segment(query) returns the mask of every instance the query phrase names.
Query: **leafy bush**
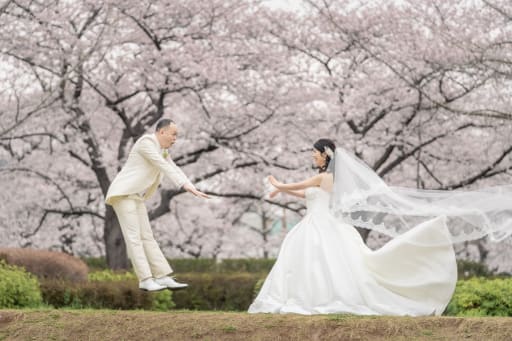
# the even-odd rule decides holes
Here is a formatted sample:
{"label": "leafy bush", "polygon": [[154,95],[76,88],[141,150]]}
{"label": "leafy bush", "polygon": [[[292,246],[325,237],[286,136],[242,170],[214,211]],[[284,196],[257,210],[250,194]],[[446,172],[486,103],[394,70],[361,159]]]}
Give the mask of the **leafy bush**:
{"label": "leafy bush", "polygon": [[162,290],[164,291],[159,291],[151,294],[153,299],[151,310],[163,311],[167,311],[175,307],[175,304],[173,300],[173,295],[172,291],[168,290]]}
{"label": "leafy bush", "polygon": [[458,281],[455,292],[445,312],[446,315],[465,316],[512,316],[512,278],[497,278],[493,279],[477,278],[470,278],[472,279]]}
{"label": "leafy bush", "polygon": [[241,273],[232,273],[228,274],[216,273],[189,273],[179,275],[179,280],[189,284],[187,289],[174,292],[173,299],[178,309],[204,310],[228,310],[243,311],[247,310],[253,299],[253,293],[256,282],[261,278],[261,274]]}
{"label": "leafy bush", "polygon": [[40,279],[60,279],[75,282],[84,282],[87,280],[88,268],[86,264],[80,259],[64,253],[50,251],[25,248],[0,248],[0,259],[4,260],[9,264],[23,267],[29,272],[35,275]]}
{"label": "leafy bush", "polygon": [[489,277],[493,275],[493,272],[483,263],[466,260],[457,260],[458,276],[459,279],[475,277]]}
{"label": "leafy bush", "polygon": [[238,272],[261,273],[268,273],[271,269],[275,262],[275,259],[253,259],[249,258],[247,259],[224,259],[220,264],[220,272]]}
{"label": "leafy bush", "polygon": [[[209,258],[192,258],[188,259],[169,259],[169,262],[175,273],[186,273],[199,272],[203,273],[220,272],[235,272],[268,273],[272,267],[276,259],[226,259],[219,261]],[[107,269],[104,257],[98,258],[84,258],[84,261],[87,263],[91,270],[96,270]]]}
{"label": "leafy bush", "polygon": [[208,273],[218,272],[227,273],[238,273],[242,272],[257,273],[268,273],[272,267],[276,259],[224,259],[218,262],[214,259],[202,258],[197,259],[170,259],[169,262],[176,273],[191,273],[195,272]]}
{"label": "leafy bush", "polygon": [[82,283],[74,285],[72,283],[64,281],[42,281],[41,286],[44,302],[57,308],[63,307],[84,308],[100,308],[123,309],[150,309],[152,304],[151,298],[143,293],[136,287],[135,283],[123,282],[94,282]]}
{"label": "leafy bush", "polygon": [[88,277],[89,281],[125,281],[130,280],[137,281],[137,277],[133,272],[123,271],[102,270],[100,271],[96,271],[89,273]]}
{"label": "leafy bush", "polygon": [[6,264],[4,261],[0,261],[0,308],[11,308],[34,307],[40,306],[42,302],[41,292],[39,287],[39,283],[36,277],[27,272],[22,268]]}
{"label": "leafy bush", "polygon": [[216,272],[218,268],[217,260],[209,258],[199,258],[197,259],[169,259],[169,262],[175,273],[203,272]]}
{"label": "leafy bush", "polygon": [[104,256],[102,257],[85,257],[81,258],[86,264],[91,271],[107,269],[108,267],[106,262],[106,258]]}
{"label": "leafy bush", "polygon": [[257,296],[262,287],[265,280],[265,278],[260,278],[256,283],[253,290],[253,301]]}
{"label": "leafy bush", "polygon": [[42,281],[41,288],[44,302],[56,308],[64,307],[81,308],[114,309],[124,309],[168,310],[174,307],[172,299],[172,293],[166,290],[155,293],[150,293],[142,291],[138,288],[138,282],[133,280],[124,281],[114,280],[108,281],[94,281],[83,283],[74,284],[66,281]]}
{"label": "leafy bush", "polygon": [[[169,262],[176,273],[207,272],[239,272],[262,273],[268,273],[275,262],[275,259],[224,259],[220,262],[210,258],[190,258],[188,259],[169,259]],[[457,260],[459,278],[480,277],[494,277],[495,273],[491,270],[483,263],[465,260]],[[108,269],[104,257],[98,258],[84,258],[84,260],[90,268],[94,270],[103,269]]]}
{"label": "leafy bush", "polygon": [[[89,282],[115,282],[117,283],[125,281],[126,282],[138,283],[138,280],[136,276],[133,272],[123,271],[102,270],[89,273]],[[173,308],[175,305],[172,299],[172,292],[167,290],[159,291],[158,292],[150,293],[152,297],[152,306],[148,309],[155,310],[166,311]]]}
{"label": "leafy bush", "polygon": [[[173,292],[172,299],[178,309],[203,310],[235,310],[242,311],[246,310],[255,297],[255,291],[257,286],[261,287],[263,282],[261,274],[243,273],[228,273],[212,272],[210,273],[192,273],[178,274],[178,280],[189,284],[188,289]],[[89,275],[89,281],[132,281],[136,282],[136,276],[130,272],[115,272],[108,270],[92,272]],[[163,291],[155,294],[158,301],[160,293],[168,291]]]}

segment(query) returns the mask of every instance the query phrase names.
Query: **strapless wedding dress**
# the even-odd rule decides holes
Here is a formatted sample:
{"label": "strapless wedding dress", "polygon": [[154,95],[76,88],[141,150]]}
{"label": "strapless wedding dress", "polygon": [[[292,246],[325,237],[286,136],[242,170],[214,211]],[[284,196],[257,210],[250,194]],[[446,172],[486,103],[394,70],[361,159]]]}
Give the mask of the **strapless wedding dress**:
{"label": "strapless wedding dress", "polygon": [[276,262],[266,279],[257,297],[249,309],[249,313],[283,313],[314,314],[347,313],[365,315],[441,315],[448,304],[455,288],[457,277],[457,268],[454,252],[443,216],[426,222],[395,238],[376,251],[368,248],[355,228],[334,218],[329,211],[329,193],[320,188],[308,188],[306,192],[307,212],[303,219],[289,232],[283,242]]}

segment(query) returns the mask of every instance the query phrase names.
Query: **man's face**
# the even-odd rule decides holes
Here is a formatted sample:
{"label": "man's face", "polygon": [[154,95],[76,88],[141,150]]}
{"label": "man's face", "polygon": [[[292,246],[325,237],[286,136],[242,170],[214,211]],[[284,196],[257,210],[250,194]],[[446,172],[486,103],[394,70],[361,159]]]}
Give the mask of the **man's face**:
{"label": "man's face", "polygon": [[158,131],[159,138],[162,148],[170,148],[175,142],[177,138],[178,132],[177,125],[173,123],[168,126],[163,128]]}

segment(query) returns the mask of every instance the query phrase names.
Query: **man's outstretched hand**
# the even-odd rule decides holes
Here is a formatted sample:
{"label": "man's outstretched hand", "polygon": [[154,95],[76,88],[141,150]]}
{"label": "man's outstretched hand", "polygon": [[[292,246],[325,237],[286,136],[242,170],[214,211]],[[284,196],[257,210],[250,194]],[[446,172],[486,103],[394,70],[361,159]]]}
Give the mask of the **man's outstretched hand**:
{"label": "man's outstretched hand", "polygon": [[206,199],[210,199],[211,197],[204,193],[196,189],[193,185],[187,184],[186,183],[183,187],[183,189],[189,192],[198,197],[204,198]]}

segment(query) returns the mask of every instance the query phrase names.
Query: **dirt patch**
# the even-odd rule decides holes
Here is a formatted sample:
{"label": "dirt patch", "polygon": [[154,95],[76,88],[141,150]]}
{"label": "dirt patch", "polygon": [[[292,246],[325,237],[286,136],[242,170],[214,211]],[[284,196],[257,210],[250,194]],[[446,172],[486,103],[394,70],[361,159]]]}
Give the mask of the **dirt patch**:
{"label": "dirt patch", "polygon": [[22,312],[14,311],[4,311],[0,310],[0,328],[10,323],[12,323],[22,319],[24,314]]}
{"label": "dirt patch", "polygon": [[327,315],[313,316],[253,314],[229,312],[199,312],[183,311],[161,312],[94,310],[62,310],[47,309],[35,311],[0,311],[0,315],[5,321],[0,328],[0,340],[26,339],[35,340],[157,340],[267,340],[456,340],[464,339],[479,340],[512,340],[512,323],[510,318],[492,318],[422,317],[417,318],[405,317],[369,317],[345,315]]}

